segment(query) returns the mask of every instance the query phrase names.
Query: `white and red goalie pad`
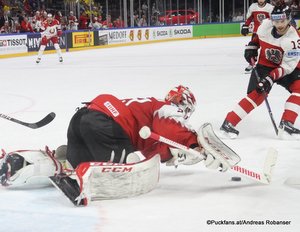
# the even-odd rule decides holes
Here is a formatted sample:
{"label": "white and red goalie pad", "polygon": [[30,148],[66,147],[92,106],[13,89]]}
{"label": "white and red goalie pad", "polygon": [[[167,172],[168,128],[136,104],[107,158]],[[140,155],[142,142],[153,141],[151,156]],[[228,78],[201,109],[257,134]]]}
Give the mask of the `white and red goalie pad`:
{"label": "white and red goalie pad", "polygon": [[137,163],[127,164],[122,164],[106,162],[88,162],[80,164],[76,169],[76,176],[80,189],[80,198],[83,198],[87,201],[86,204],[90,201],[124,198],[136,196],[149,192],[155,188],[159,180],[160,166],[160,157],[158,154],[149,159],[147,159]]}

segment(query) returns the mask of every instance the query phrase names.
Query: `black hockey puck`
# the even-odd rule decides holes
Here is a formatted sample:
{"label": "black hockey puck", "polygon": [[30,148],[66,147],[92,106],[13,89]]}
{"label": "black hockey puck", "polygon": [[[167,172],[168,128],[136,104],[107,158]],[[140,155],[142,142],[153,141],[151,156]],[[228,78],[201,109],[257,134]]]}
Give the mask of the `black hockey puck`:
{"label": "black hockey puck", "polygon": [[231,181],[241,181],[241,177],[233,177],[232,176]]}

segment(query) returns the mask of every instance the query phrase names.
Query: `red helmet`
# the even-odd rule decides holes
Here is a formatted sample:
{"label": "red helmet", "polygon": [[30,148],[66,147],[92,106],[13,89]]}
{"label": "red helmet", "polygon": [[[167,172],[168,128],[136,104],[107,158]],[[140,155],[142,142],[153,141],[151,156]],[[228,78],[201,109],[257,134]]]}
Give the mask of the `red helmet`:
{"label": "red helmet", "polygon": [[185,114],[184,118],[187,119],[191,116],[195,109],[196,104],[196,100],[193,93],[190,91],[188,87],[185,87],[181,85],[180,85],[169,91],[169,92],[165,98],[165,100],[170,102],[174,104],[180,108],[181,109],[182,109]]}

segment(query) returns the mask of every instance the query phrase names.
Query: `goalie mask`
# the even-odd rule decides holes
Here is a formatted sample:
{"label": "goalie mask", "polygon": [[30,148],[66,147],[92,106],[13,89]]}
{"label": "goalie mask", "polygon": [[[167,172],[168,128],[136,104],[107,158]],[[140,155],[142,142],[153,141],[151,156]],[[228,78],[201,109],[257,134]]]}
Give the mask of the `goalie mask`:
{"label": "goalie mask", "polygon": [[188,87],[185,87],[181,85],[180,85],[169,91],[169,92],[165,98],[165,100],[174,104],[180,108],[184,113],[184,119],[186,119],[190,118],[190,117],[195,110],[196,102],[196,100],[193,94],[189,89]]}

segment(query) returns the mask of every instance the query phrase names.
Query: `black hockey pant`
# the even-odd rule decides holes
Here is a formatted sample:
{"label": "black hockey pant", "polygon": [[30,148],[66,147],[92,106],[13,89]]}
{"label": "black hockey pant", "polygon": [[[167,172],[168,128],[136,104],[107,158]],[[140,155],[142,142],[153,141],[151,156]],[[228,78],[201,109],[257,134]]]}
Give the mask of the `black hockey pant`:
{"label": "black hockey pant", "polygon": [[109,161],[117,163],[125,163],[127,155],[135,150],[128,135],[124,131],[121,126],[112,119],[112,118],[101,112],[90,110],[84,107],[80,109],[75,113],[70,122],[67,135],[68,140],[67,145],[67,159],[75,169],[80,163],[85,162],[96,161],[105,162]]}

